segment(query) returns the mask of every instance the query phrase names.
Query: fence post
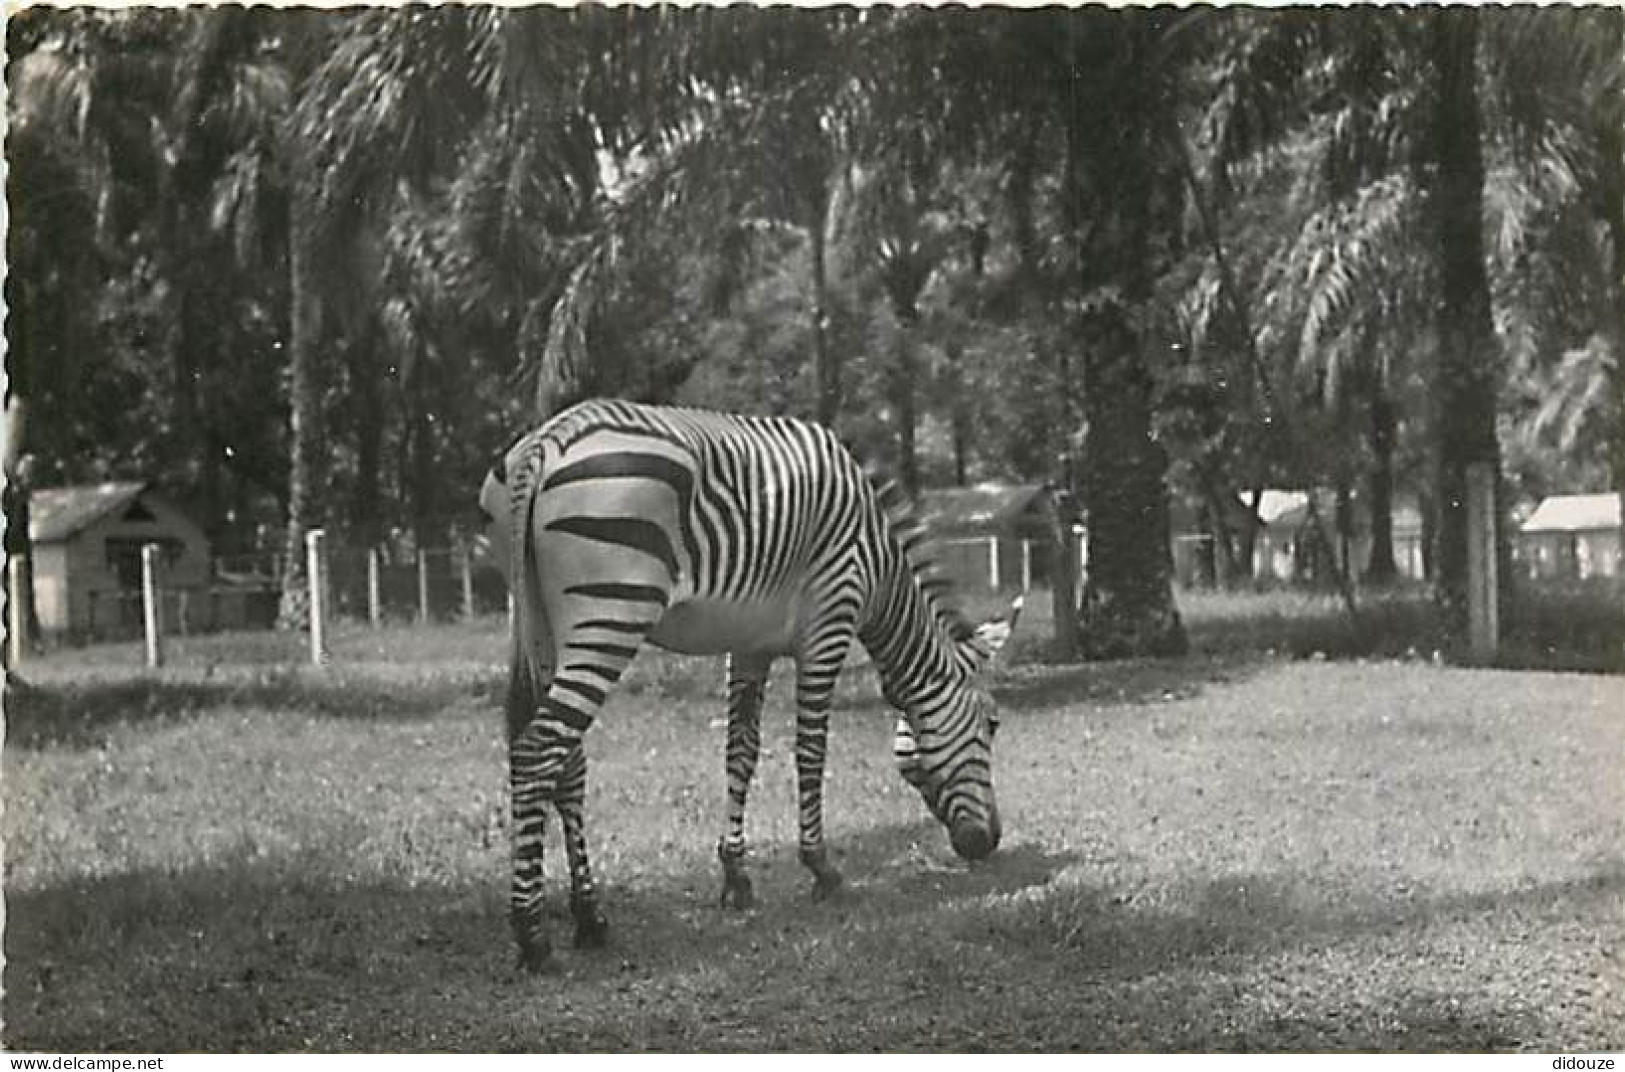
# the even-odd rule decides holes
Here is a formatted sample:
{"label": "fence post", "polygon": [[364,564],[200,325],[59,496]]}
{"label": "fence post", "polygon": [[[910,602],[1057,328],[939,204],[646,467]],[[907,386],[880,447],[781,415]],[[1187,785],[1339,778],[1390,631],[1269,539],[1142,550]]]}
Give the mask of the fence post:
{"label": "fence post", "polygon": [[472,552],[465,543],[461,549],[460,561],[461,573],[462,608],[464,620],[471,620],[474,616],[474,594],[472,580]]}
{"label": "fence post", "polygon": [[378,627],[381,621],[381,591],[380,568],[380,552],[376,546],[368,550],[367,566],[368,615],[371,626]]}
{"label": "fence post", "polygon": [[995,592],[999,590],[1000,584],[1000,557],[999,538],[996,534],[987,537],[990,588]]}
{"label": "fence post", "polygon": [[1031,540],[1024,537],[1021,544],[1022,553],[1021,570],[1021,582],[1023,591],[1029,591],[1032,586],[1032,569]]}
{"label": "fence post", "polygon": [[325,530],[313,529],[306,532],[307,577],[309,589],[310,651],[312,664],[323,665],[329,660],[325,624],[326,611],[325,600],[326,587],[325,566]]}
{"label": "fence post", "polygon": [[1494,657],[1499,645],[1498,588],[1498,566],[1496,550],[1497,512],[1495,490],[1496,467],[1488,463],[1473,463],[1467,469],[1468,584],[1469,646],[1474,660],[1488,660]]}
{"label": "fence post", "polygon": [[25,603],[23,596],[23,588],[27,574],[25,570],[26,563],[24,557],[16,556],[8,560],[8,611],[7,615],[8,635],[7,665],[13,673],[21,666],[27,646]]}
{"label": "fence post", "polygon": [[157,576],[159,546],[154,543],[146,543],[141,548],[142,591],[146,665],[151,668],[162,667],[163,660],[158,583]]}

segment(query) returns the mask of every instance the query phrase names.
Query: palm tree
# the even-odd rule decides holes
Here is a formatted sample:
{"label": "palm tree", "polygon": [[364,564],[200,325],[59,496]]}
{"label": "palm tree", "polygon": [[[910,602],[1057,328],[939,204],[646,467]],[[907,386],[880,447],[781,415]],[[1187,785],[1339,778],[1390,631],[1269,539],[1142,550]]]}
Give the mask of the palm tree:
{"label": "palm tree", "polygon": [[[529,256],[505,291],[493,287],[494,270],[484,272],[459,244],[493,226],[510,251],[569,230],[597,196],[598,166],[592,147],[595,131],[579,112],[579,75],[593,55],[589,43],[608,14],[447,9],[366,12],[326,24],[305,43],[310,55],[286,132],[293,191],[289,228],[290,472],[282,621],[295,625],[303,618],[303,534],[328,518],[327,432],[323,425],[325,383],[332,373],[315,358],[325,339],[348,338],[357,380],[394,373],[404,425],[402,483],[410,491],[420,540],[436,511],[428,479],[432,417],[424,382],[427,358],[438,351],[429,333],[446,308],[465,310],[482,296],[508,299],[489,320],[511,315],[508,339],[523,344],[538,334],[536,296],[528,293],[516,310],[511,302],[527,287],[557,293]],[[454,293],[435,300],[414,284],[427,267],[454,269],[439,281]],[[366,353],[386,338],[400,350],[384,367],[367,368]],[[377,464],[380,431],[372,427],[359,442],[365,465]],[[360,300],[330,305],[324,294],[354,293]],[[435,222],[429,205],[448,216],[444,226]],[[358,488],[377,479],[361,471]]]}
{"label": "palm tree", "polygon": [[1425,200],[1439,282],[1436,328],[1440,355],[1433,377],[1432,418],[1436,443],[1434,490],[1437,498],[1436,593],[1447,627],[1455,636],[1465,633],[1468,607],[1467,546],[1467,472],[1472,464],[1487,463],[1499,474],[1500,451],[1496,433],[1497,400],[1501,371],[1496,351],[1483,240],[1484,170],[1477,70],[1480,32],[1479,14],[1465,10],[1440,10],[1428,14],[1423,45],[1431,77],[1428,87],[1432,103],[1418,160],[1418,180]]}
{"label": "palm tree", "polygon": [[[940,32],[947,143],[969,146],[968,156],[1004,160],[1007,225],[1017,266],[1012,305],[1029,324],[1051,325],[1031,333],[1034,348],[1064,389],[1055,401],[1054,443],[1063,485],[1078,490],[1089,520],[1090,570],[1083,601],[1082,649],[1091,656],[1182,651],[1185,636],[1172,595],[1167,539],[1166,458],[1152,433],[1153,382],[1150,370],[1152,284],[1181,215],[1163,119],[1184,60],[1168,43],[1186,16],[1161,12],[1058,11],[978,13],[975,33]],[[1054,225],[1062,241],[1047,245],[1040,239],[1046,225]],[[1058,608],[1058,620],[1071,621],[1072,608]]]}
{"label": "palm tree", "polygon": [[[1371,450],[1378,462],[1392,446],[1395,356],[1433,350],[1437,356],[1425,369],[1433,393],[1424,427],[1435,445],[1436,591],[1448,624],[1458,629],[1464,619],[1463,473],[1474,460],[1497,464],[1496,407],[1511,362],[1576,347],[1607,303],[1578,298],[1574,280],[1600,278],[1591,268],[1610,246],[1587,238],[1578,207],[1597,203],[1577,192],[1589,182],[1606,189],[1607,140],[1619,123],[1591,125],[1592,116],[1617,107],[1619,19],[1613,12],[1588,25],[1571,13],[1456,13],[1423,19],[1359,12],[1313,20],[1250,14],[1238,17],[1226,52],[1229,77],[1210,139],[1220,163],[1247,176],[1258,160],[1309,150],[1297,195],[1307,213],[1294,241],[1282,244],[1256,307],[1260,347],[1286,343],[1322,386],[1364,383],[1380,391],[1369,400]],[[1371,474],[1373,497],[1379,499],[1387,470],[1379,464]],[[1426,308],[1418,295],[1440,295],[1440,303]]]}
{"label": "palm tree", "polygon": [[1507,12],[1486,27],[1486,110],[1491,126],[1490,175],[1496,322],[1518,376],[1531,395],[1513,429],[1517,436],[1550,438],[1569,464],[1595,457],[1610,470],[1610,486],[1625,493],[1625,374],[1620,357],[1625,351],[1625,12],[1601,8]]}

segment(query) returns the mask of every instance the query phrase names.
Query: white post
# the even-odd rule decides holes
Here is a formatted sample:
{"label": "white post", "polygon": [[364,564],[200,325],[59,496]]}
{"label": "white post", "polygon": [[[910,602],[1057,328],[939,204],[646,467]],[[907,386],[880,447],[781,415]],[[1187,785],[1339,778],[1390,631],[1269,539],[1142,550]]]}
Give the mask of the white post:
{"label": "white post", "polygon": [[326,640],[325,619],[326,609],[324,596],[326,588],[324,547],[325,531],[321,529],[312,529],[306,533],[307,578],[309,589],[310,652],[312,664],[323,665],[330,659]]}
{"label": "white post", "polygon": [[1022,550],[1022,563],[1021,567],[1022,591],[1029,591],[1032,586],[1032,566],[1031,539],[1023,538],[1021,546]]}
{"label": "white post", "polygon": [[466,543],[461,550],[462,611],[465,620],[471,620],[474,616],[474,594],[472,580],[472,554]]}
{"label": "white post", "polygon": [[380,551],[374,547],[368,550],[367,567],[368,605],[369,622],[374,628],[381,624],[381,598]]}
{"label": "white post", "polygon": [[163,664],[163,656],[160,632],[160,613],[157,577],[159,546],[149,542],[141,547],[142,590],[146,665],[154,669]]}
{"label": "white post", "polygon": [[1498,595],[1498,565],[1496,551],[1496,536],[1495,467],[1487,463],[1474,463],[1467,470],[1468,584],[1469,643],[1473,659],[1486,661],[1494,657],[1499,644]]}
{"label": "white post", "polygon": [[418,549],[416,558],[419,605],[419,622],[427,625],[430,616],[427,559],[427,552],[422,549]]}
{"label": "white post", "polygon": [[994,535],[987,537],[990,588],[994,591],[999,590],[1000,583],[999,536]]}
{"label": "white post", "polygon": [[11,557],[8,563],[8,667],[14,672],[21,666],[26,649],[26,624],[25,602],[23,589],[26,577],[26,561],[22,556]]}

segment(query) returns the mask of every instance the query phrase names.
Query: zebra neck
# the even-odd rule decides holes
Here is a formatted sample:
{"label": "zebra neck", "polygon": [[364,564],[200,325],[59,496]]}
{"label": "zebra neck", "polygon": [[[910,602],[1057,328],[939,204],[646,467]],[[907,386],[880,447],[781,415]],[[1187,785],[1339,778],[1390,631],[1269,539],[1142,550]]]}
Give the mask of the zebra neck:
{"label": "zebra neck", "polygon": [[963,671],[954,657],[952,642],[942,627],[927,596],[902,556],[884,572],[884,580],[875,591],[873,611],[859,637],[871,656],[889,702],[903,707],[923,700],[947,683],[963,678]]}

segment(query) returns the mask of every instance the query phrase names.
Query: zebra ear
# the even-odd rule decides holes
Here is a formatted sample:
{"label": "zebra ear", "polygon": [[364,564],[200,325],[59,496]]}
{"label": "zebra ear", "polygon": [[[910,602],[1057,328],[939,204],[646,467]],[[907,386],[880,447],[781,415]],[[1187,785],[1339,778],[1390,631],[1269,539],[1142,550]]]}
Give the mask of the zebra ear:
{"label": "zebra ear", "polygon": [[1011,609],[1008,617],[996,618],[977,627],[974,637],[974,644],[985,653],[985,658],[988,662],[997,657],[1010,639],[1023,607],[1024,597],[1019,595],[1012,602]]}
{"label": "zebra ear", "polygon": [[506,578],[510,570],[509,553],[509,508],[508,491],[503,481],[504,477],[494,470],[486,476],[480,495],[480,507],[486,518],[486,527],[481,539],[485,541],[485,552]]}

